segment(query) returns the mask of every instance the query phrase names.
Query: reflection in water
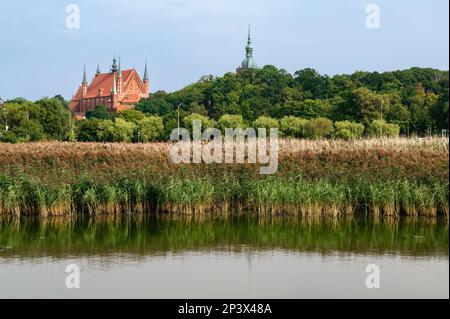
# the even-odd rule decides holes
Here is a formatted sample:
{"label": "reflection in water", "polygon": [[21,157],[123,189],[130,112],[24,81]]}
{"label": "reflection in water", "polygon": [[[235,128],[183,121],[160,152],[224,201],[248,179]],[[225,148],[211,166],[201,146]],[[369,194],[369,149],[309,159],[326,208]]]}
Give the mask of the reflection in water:
{"label": "reflection in water", "polygon": [[169,216],[127,215],[119,216],[100,217],[93,219],[73,219],[57,218],[40,220],[31,218],[15,219],[0,219],[0,258],[44,256],[64,257],[68,255],[87,255],[123,253],[138,255],[158,254],[171,251],[195,251],[224,249],[238,251],[246,247],[252,250],[263,250],[278,249],[325,253],[338,252],[361,253],[392,253],[404,255],[448,255],[448,220],[426,219],[386,219],[354,218],[320,218],[262,217],[253,215],[209,216]]}
{"label": "reflection in water", "polygon": [[[0,218],[0,298],[99,298],[347,298],[390,298],[425,297],[448,298],[448,221],[433,219],[380,219],[345,217],[338,218],[262,217],[254,215],[204,216],[173,216],[124,215],[82,219],[70,219]],[[365,287],[365,267],[373,262],[381,267],[381,288],[373,290]],[[81,270],[81,289],[65,289],[65,267],[72,263],[79,265]]]}

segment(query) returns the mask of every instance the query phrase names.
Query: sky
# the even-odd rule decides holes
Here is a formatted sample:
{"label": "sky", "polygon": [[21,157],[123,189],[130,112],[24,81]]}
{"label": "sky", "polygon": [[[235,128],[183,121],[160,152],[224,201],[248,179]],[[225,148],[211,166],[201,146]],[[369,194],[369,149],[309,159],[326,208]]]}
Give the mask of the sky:
{"label": "sky", "polygon": [[[244,57],[248,25],[251,26],[255,60],[259,66],[271,64],[291,72],[309,67],[328,75],[351,73],[358,70],[381,72],[409,68],[415,66],[449,70],[449,0],[256,0],[43,0],[39,1],[1,0],[0,5],[0,96],[3,100],[19,97],[35,100],[45,96],[60,94],[70,99],[80,84],[84,65],[89,79],[93,78],[98,62],[103,73],[109,70],[114,54],[121,57],[122,69],[135,67],[142,77],[146,58],[148,62],[151,93],[159,90],[174,91],[198,80],[202,75],[211,74],[218,76],[234,71]],[[379,28],[373,28],[375,11],[365,12],[369,4],[375,4],[379,10]],[[72,3],[79,9],[79,28],[73,18],[76,12],[65,10]]]}

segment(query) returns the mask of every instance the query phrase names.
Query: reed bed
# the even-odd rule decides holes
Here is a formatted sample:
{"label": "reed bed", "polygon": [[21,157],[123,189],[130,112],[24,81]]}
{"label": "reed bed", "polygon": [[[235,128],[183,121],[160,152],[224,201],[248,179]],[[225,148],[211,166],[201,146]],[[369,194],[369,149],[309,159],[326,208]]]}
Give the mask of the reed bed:
{"label": "reed bed", "polygon": [[50,188],[38,181],[21,176],[11,177],[0,176],[0,214],[17,215],[85,215],[129,213],[181,212],[186,214],[212,212],[232,212],[253,211],[263,214],[328,215],[351,214],[371,214],[375,216],[427,216],[448,215],[448,184],[420,184],[408,181],[390,181],[377,183],[361,181],[352,184],[323,181],[307,181],[299,179],[284,180],[270,177],[252,181],[229,180],[225,181],[199,180],[172,178],[159,183],[151,180],[131,180],[123,177],[111,183],[104,184],[94,179],[82,180],[74,184],[66,184]]}
{"label": "reed bed", "polygon": [[40,216],[79,215],[92,216],[102,214],[179,212],[187,214],[218,213],[252,211],[262,214],[327,215],[370,214],[374,216],[427,216],[448,215],[448,150],[448,140],[440,138],[418,139],[397,138],[353,141],[321,140],[317,141],[301,140],[280,140],[279,171],[273,176],[262,176],[258,174],[258,166],[254,164],[173,164],[169,158],[170,143],[129,144],[75,143],[54,142],[18,144],[0,144],[0,215],[36,215]]}

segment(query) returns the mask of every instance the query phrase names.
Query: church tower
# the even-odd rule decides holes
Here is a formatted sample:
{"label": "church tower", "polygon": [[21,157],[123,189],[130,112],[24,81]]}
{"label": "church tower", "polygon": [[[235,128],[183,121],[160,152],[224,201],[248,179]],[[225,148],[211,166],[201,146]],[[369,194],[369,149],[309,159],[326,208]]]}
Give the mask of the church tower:
{"label": "church tower", "polygon": [[242,61],[241,66],[237,68],[236,72],[239,73],[243,70],[248,69],[256,69],[257,67],[255,60],[254,62],[253,54],[253,50],[251,36],[250,26],[249,25],[248,33],[247,44],[245,48],[246,53],[245,55],[245,59]]}

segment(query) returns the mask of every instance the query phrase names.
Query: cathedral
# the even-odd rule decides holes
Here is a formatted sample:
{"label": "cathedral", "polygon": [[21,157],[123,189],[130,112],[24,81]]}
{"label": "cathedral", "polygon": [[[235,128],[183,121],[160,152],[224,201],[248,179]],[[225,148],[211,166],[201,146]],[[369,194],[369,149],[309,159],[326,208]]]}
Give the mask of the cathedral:
{"label": "cathedral", "polygon": [[96,73],[90,84],[88,83],[86,75],[86,68],[83,72],[83,79],[81,85],[72,99],[69,105],[69,109],[77,119],[82,119],[87,111],[92,110],[99,105],[105,105],[109,111],[118,111],[133,108],[138,101],[142,98],[147,98],[149,95],[149,80],[147,66],[145,62],[145,68],[142,80],[134,68],[126,70],[121,70],[120,59],[118,64],[114,57],[110,72],[106,73],[101,73],[98,65]]}

